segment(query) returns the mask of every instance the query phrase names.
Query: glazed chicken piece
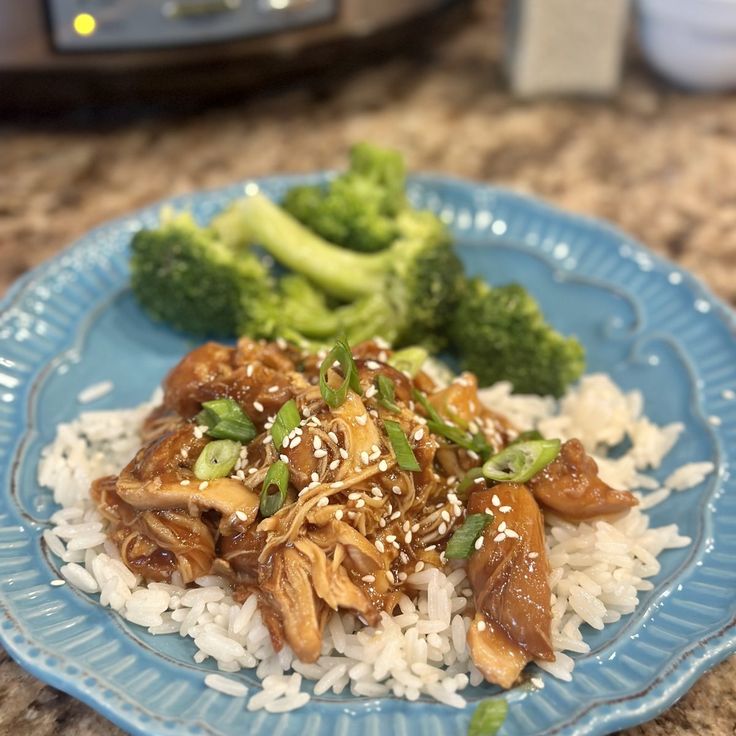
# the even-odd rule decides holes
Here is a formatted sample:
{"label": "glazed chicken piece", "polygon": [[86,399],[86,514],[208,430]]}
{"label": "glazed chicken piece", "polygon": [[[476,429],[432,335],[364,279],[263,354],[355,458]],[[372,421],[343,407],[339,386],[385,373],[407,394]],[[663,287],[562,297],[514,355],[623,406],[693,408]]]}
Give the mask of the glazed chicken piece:
{"label": "glazed chicken piece", "polygon": [[[468,514],[481,513],[490,508],[495,515],[494,521],[484,529],[482,547],[472,554],[468,563],[468,575],[474,595],[476,615],[468,634],[468,643],[473,661],[489,682],[508,688],[512,686],[528,661],[539,659],[550,661],[554,659],[551,638],[551,593],[548,580],[549,571],[544,541],[544,524],[541,512],[529,490],[522,484],[501,484],[490,489],[474,491],[469,498]],[[507,534],[497,541],[501,523]],[[500,501],[499,509],[491,502],[495,494]],[[506,514],[500,508],[511,508]]]}
{"label": "glazed chicken piece", "polygon": [[617,515],[627,511],[638,503],[636,499],[630,492],[616,490],[607,485],[598,475],[598,466],[594,459],[586,453],[581,442],[575,438],[564,443],[557,458],[529,482],[529,487],[537,501],[550,510],[571,521],[581,521],[593,518]]}

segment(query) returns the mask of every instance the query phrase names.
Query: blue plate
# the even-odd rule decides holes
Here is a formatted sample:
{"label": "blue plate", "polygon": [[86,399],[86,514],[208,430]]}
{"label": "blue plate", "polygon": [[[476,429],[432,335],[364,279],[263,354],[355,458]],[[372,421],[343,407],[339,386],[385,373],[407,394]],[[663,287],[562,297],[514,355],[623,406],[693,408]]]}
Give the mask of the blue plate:
{"label": "blue plate", "polygon": [[[663,553],[661,573],[635,613],[601,632],[586,632],[592,651],[578,659],[572,683],[564,683],[544,675],[545,689],[534,691],[521,687],[507,693],[510,709],[502,734],[601,734],[652,718],[683,694],[699,675],[736,648],[736,484],[729,471],[736,454],[736,401],[728,397],[736,387],[736,346],[733,313],[694,279],[605,224],[563,213],[536,201],[502,190],[430,175],[412,178],[409,191],[414,202],[436,211],[452,227],[468,270],[496,284],[518,279],[538,298],[550,320],[561,330],[578,334],[587,348],[590,370],[607,370],[621,386],[644,391],[647,414],[659,423],[682,421],[687,430],[659,472],[661,478],[682,462],[712,459],[719,470],[699,487],[673,497],[651,512],[654,525],[676,521],[693,546]],[[133,232],[158,221],[159,204],[99,228],[16,284],[2,303],[0,315],[0,640],[14,658],[39,678],[82,699],[123,728],[135,734],[278,734],[282,736],[405,734],[465,734],[474,702],[495,690],[482,687],[469,691],[470,706],[462,712],[435,703],[331,696],[316,697],[303,710],[279,716],[247,712],[243,703],[203,687],[207,666],[193,664],[191,642],[177,637],[151,637],[70,587],[52,588],[48,582],[58,576],[58,562],[39,541],[41,532],[54,507],[48,493],[37,485],[34,474],[41,448],[53,438],[56,424],[78,415],[77,393],[92,382],[111,379],[116,388],[92,408],[124,407],[146,399],[171,365],[193,345],[186,337],[151,323],[138,309],[127,288],[127,248]],[[242,185],[176,198],[168,203],[191,209],[203,223],[244,190]],[[264,178],[257,183],[268,194],[278,198],[289,186],[322,180],[321,176]],[[250,672],[235,676],[254,688],[258,684]]]}

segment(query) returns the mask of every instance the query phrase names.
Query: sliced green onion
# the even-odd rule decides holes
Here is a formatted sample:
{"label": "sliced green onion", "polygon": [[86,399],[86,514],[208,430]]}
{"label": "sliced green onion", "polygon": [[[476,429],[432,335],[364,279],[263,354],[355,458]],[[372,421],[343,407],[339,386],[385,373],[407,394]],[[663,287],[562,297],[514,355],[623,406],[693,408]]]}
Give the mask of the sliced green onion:
{"label": "sliced green onion", "polygon": [[555,459],[559,453],[561,442],[557,439],[551,440],[533,440],[510,445],[503,450],[486,461],[483,467],[483,473],[486,478],[500,482],[514,482],[523,483],[529,480]]}
{"label": "sliced green onion", "polygon": [[377,379],[378,399],[378,403],[393,412],[400,413],[400,408],[395,402],[395,385],[393,380],[380,373]]}
{"label": "sliced green onion", "polygon": [[411,346],[395,352],[388,360],[389,365],[406,374],[413,378],[421,369],[429,355],[427,350],[418,346]]}
{"label": "sliced green onion", "polygon": [[456,490],[456,495],[462,500],[467,499],[470,489],[474,485],[476,480],[483,477],[482,467],[476,467],[470,469],[461,480]]}
{"label": "sliced green onion", "polygon": [[500,698],[496,699],[488,699],[480,701],[476,707],[470,722],[468,729],[467,736],[494,736],[504,723],[508,709],[508,703],[503,699]]}
{"label": "sliced green onion", "polygon": [[537,440],[543,440],[544,438],[540,432],[536,430],[529,430],[519,434],[510,444],[513,445],[522,442]]}
{"label": "sliced green onion", "polygon": [[[259,509],[262,516],[267,517],[271,516],[281,509],[285,502],[286,498],[289,479],[289,472],[287,464],[281,461],[277,461],[270,466],[266,474],[260,496]],[[276,492],[272,490],[275,486]]]}
{"label": "sliced green onion", "polygon": [[276,451],[280,452],[285,438],[289,436],[292,431],[299,426],[301,419],[294,399],[291,399],[284,403],[277,413],[270,431]]}
{"label": "sliced green onion", "polygon": [[446,559],[467,559],[474,550],[474,546],[477,540],[481,535],[486,525],[492,522],[494,518],[493,514],[483,513],[468,515],[463,523],[453,534],[448,543],[445,552]]}
{"label": "sliced green onion", "polygon": [[[342,405],[347,397],[348,390],[351,389],[360,395],[362,395],[357,368],[347,341],[340,338],[327,355],[320,366],[320,392],[326,403],[332,408],[336,408]],[[335,362],[339,363],[343,373],[343,381],[337,389],[332,388],[328,383],[327,378],[328,372]]]}
{"label": "sliced green onion", "polygon": [[400,426],[397,422],[390,420],[385,420],[384,423],[389,440],[396,456],[399,467],[404,470],[415,471],[419,471],[421,468],[410,446],[407,438]]}
{"label": "sliced green onion", "polygon": [[414,389],[413,394],[414,399],[423,407],[428,416],[427,425],[430,431],[443,437],[452,443],[478,454],[484,461],[490,453],[490,446],[482,432],[471,435],[458,427],[451,425],[444,421],[438,412],[430,403],[425,395]]}
{"label": "sliced green onion", "polygon": [[241,446],[240,442],[226,439],[209,442],[202,450],[194,466],[194,474],[199,480],[207,481],[225,477],[231,473],[239,457]]}
{"label": "sliced green onion", "polygon": [[257,434],[256,428],[250,419],[243,411],[237,402],[229,398],[223,398],[202,403],[203,408],[195,418],[197,424],[208,426],[207,434],[217,439],[230,439],[245,443],[250,442]]}

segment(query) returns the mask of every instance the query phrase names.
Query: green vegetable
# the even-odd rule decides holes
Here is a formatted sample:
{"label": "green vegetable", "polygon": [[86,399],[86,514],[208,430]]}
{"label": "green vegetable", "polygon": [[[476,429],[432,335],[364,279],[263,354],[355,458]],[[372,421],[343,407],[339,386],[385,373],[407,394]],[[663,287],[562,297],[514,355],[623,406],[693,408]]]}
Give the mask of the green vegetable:
{"label": "green vegetable", "polygon": [[293,430],[299,426],[301,419],[294,399],[290,399],[282,405],[277,413],[270,431],[276,451],[280,453],[284,441]]}
{"label": "green vegetable", "polygon": [[411,346],[395,352],[389,359],[388,364],[413,378],[418,373],[429,356],[425,348],[418,346]]}
{"label": "green vegetable", "polygon": [[411,471],[419,471],[421,468],[413,452],[406,436],[398,423],[391,420],[384,420],[384,424],[389,440],[396,455],[398,465],[401,469]]}
{"label": "green vegetable", "polygon": [[264,264],[254,253],[229,247],[223,244],[212,228],[200,228],[188,213],[164,213],[159,228],[138,231],[131,242],[131,286],[137,301],[150,316],[175,328],[192,334],[217,337],[247,336],[272,339],[280,336],[298,342],[328,339],[338,332],[341,318],[361,321],[368,304],[356,305],[351,314],[341,317],[328,307],[323,294],[300,276],[286,277],[277,283]]}
{"label": "green vegetable", "polygon": [[467,736],[494,736],[503,724],[507,714],[508,708],[507,702],[503,699],[486,699],[479,702],[474,712],[469,725]]}
{"label": "green vegetable", "polygon": [[284,505],[287,495],[287,491],[289,479],[289,472],[287,464],[281,461],[277,461],[270,466],[266,474],[259,499],[259,508],[260,512],[263,517],[268,517],[274,514]]}
{"label": "green vegetable", "polygon": [[544,439],[542,434],[536,430],[529,430],[519,434],[510,444],[515,444],[532,440],[540,440]]}
{"label": "green vegetable", "polygon": [[493,288],[479,278],[469,280],[463,290],[449,330],[452,347],[458,352],[463,369],[476,373],[481,387],[504,379],[511,382],[515,392],[560,396],[568,385],[579,378],[585,367],[584,349],[575,338],[562,336],[547,323],[536,301],[520,286],[515,284]]}
{"label": "green vegetable", "polygon": [[407,207],[405,193],[406,175],[403,157],[397,152],[377,147],[367,143],[359,143],[351,149],[349,170],[325,185],[300,186],[289,190],[282,205],[294,217],[325,239],[353,250],[371,252],[386,249],[398,236],[396,214]]}
{"label": "green vegetable", "polygon": [[250,442],[256,435],[256,428],[250,419],[242,410],[238,403],[228,398],[222,398],[202,403],[203,408],[194,420],[199,424],[208,426],[207,434],[214,438],[236,440],[244,444]]}
{"label": "green vegetable", "polygon": [[209,442],[203,449],[194,465],[194,474],[199,480],[208,481],[228,476],[235,466],[240,454],[241,444],[233,440],[223,439]]}
{"label": "green vegetable", "polygon": [[473,551],[475,543],[482,533],[486,525],[492,522],[494,518],[493,514],[482,513],[468,515],[463,523],[453,534],[446,546],[445,554],[447,559],[467,559]]}
{"label": "green vegetable", "polygon": [[483,477],[483,472],[482,467],[476,467],[470,469],[464,476],[458,485],[456,492],[456,495],[462,500],[467,498],[470,490],[475,483],[476,480]]}
{"label": "green vegetable", "polygon": [[[396,218],[397,236],[389,248],[378,253],[355,253],[325,240],[307,228],[266,197],[258,194],[237,201],[211,223],[225,243],[234,248],[258,244],[284,266],[305,277],[329,296],[352,304],[346,305],[340,319],[350,325],[361,326],[364,317],[370,316],[370,330],[396,345],[421,344],[431,349],[442,347],[463,282],[462,266],[452,247],[450,236],[444,225],[433,213],[408,209],[400,211]],[[346,327],[349,337],[356,339]]]}
{"label": "green vegetable", "polygon": [[490,447],[484,435],[480,432],[472,435],[458,427],[451,425],[444,421],[438,412],[429,402],[426,396],[414,388],[413,393],[414,399],[423,407],[428,417],[427,427],[430,431],[443,437],[453,444],[474,452],[484,459],[490,454]]}
{"label": "green vegetable", "polygon": [[399,407],[395,402],[395,385],[393,381],[382,373],[377,377],[378,402],[390,411],[399,413],[400,409]]}
{"label": "green vegetable", "polygon": [[[336,408],[342,405],[347,397],[348,390],[351,389],[360,395],[362,395],[357,368],[349,344],[341,338],[329,352],[320,366],[320,392],[326,403],[332,408]],[[343,371],[343,379],[339,387],[335,389],[328,384],[327,375],[336,361]]]}
{"label": "green vegetable", "polygon": [[488,459],[483,466],[483,473],[486,478],[500,482],[514,482],[523,483],[529,480],[543,469],[557,457],[561,444],[559,439],[551,440],[534,440],[516,443],[508,446],[504,450]]}

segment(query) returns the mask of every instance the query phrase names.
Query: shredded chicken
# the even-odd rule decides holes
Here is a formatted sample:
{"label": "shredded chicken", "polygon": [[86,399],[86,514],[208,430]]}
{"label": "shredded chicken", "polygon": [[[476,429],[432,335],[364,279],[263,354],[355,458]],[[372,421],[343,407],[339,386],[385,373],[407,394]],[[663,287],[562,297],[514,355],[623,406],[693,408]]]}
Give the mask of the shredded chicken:
{"label": "shredded chicken", "polygon": [[[473,660],[488,680],[510,688],[529,659],[552,659],[550,596],[541,504],[573,519],[625,510],[634,497],[607,487],[597,476],[597,467],[573,441],[566,443],[559,458],[526,486],[475,484],[465,505],[457,498],[458,482],[484,459],[429,429],[426,412],[413,401],[413,390],[424,392],[437,413],[457,430],[485,438],[490,454],[503,449],[517,432],[507,420],[481,404],[474,375],[463,374],[440,390],[425,372],[410,378],[389,365],[391,352],[372,341],[354,347],[361,392],[350,391],[338,407],[327,406],[319,388],[320,359],[292,347],[243,339],[234,348],[208,342],[185,357],[165,378],[163,404],[152,412],[141,430],[142,447],[119,475],[96,480],[90,490],[126,566],[148,580],[194,583],[202,575],[215,574],[231,579],[236,598],[257,592],[261,614],[277,651],[287,643],[304,663],[319,657],[324,629],[332,614],[347,610],[375,626],[383,613],[393,614],[401,594],[416,596],[408,580],[419,564],[444,567],[444,548],[467,514],[491,510],[496,518],[483,532],[481,546],[469,551],[467,570],[475,598],[467,610],[476,616],[467,637]],[[258,435],[244,447],[230,475],[204,482],[195,476],[195,462],[211,438],[195,419],[205,401],[223,398],[232,398],[254,423]],[[272,516],[262,517],[259,498],[267,471],[279,459],[287,463],[289,478],[285,502]],[[388,419],[398,422],[421,469],[403,470],[383,424]],[[277,412],[288,399],[294,399],[301,421],[277,448],[270,432]],[[395,406],[382,401],[376,386],[380,375],[392,382]],[[340,369],[332,365],[326,379],[334,388],[344,380]]]}

